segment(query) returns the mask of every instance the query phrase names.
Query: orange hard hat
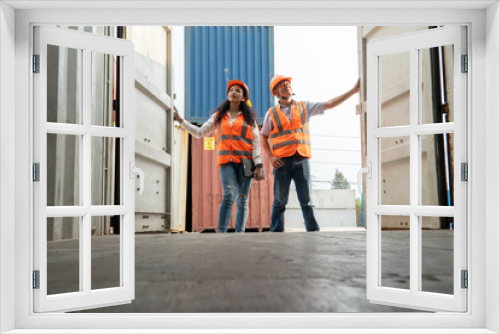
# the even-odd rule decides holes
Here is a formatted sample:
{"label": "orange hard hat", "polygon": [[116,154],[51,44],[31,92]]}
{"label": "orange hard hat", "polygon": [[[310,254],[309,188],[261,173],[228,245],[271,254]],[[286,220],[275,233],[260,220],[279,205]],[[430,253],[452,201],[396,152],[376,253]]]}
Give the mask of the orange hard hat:
{"label": "orange hard hat", "polygon": [[270,89],[272,94],[275,95],[274,93],[274,89],[278,83],[285,80],[291,83],[291,77],[286,77],[282,75],[278,74],[276,74],[271,80],[270,85]]}
{"label": "orange hard hat", "polygon": [[227,92],[225,93],[228,93],[231,87],[232,86],[236,84],[242,87],[246,92],[246,98],[249,99],[249,90],[247,86],[244,82],[237,80],[232,80],[228,82],[227,87]]}

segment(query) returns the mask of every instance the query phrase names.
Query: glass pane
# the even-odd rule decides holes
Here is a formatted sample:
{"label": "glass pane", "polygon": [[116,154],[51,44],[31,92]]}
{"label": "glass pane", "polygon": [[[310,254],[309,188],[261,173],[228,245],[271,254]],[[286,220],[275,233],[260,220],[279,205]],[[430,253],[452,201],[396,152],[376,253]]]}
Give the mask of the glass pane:
{"label": "glass pane", "polygon": [[115,127],[120,125],[120,95],[121,89],[120,84],[119,69],[121,57],[93,51],[92,54],[92,99],[91,104],[92,108],[91,125]]}
{"label": "glass pane", "polygon": [[81,291],[80,288],[79,272],[80,268],[80,238],[79,233],[80,221],[80,217],[59,217],[55,218],[47,218],[47,294],[57,294]]}
{"label": "glass pane", "polygon": [[410,199],[410,139],[407,135],[403,137],[380,138],[381,159],[380,157],[381,164],[380,168],[381,174],[381,205],[410,205]]}
{"label": "glass pane", "polygon": [[420,78],[421,120],[421,124],[438,123],[453,122],[454,116],[453,104],[454,90],[453,45],[420,50]]}
{"label": "glass pane", "polygon": [[409,95],[410,87],[410,55],[408,51],[402,53],[392,54],[380,56],[380,79],[381,83],[380,98],[381,127],[400,126],[409,125],[410,103]]}
{"label": "glass pane", "polygon": [[47,122],[81,124],[81,92],[82,86],[81,82],[82,64],[82,50],[69,48],[62,46],[47,45]]}
{"label": "glass pane", "polygon": [[53,134],[47,134],[47,206],[77,206],[81,205],[80,166],[80,145],[81,137],[73,135]]}
{"label": "glass pane", "polygon": [[449,217],[421,217],[422,239],[422,281],[421,290],[423,291],[447,294],[453,294],[454,286],[454,243],[453,218]]}
{"label": "glass pane", "polygon": [[453,168],[454,164],[453,157],[453,141],[454,137],[453,134],[438,134],[434,135],[422,135],[420,138],[421,162],[421,205],[438,206],[453,206],[454,200],[453,184],[454,178]]}
{"label": "glass pane", "polygon": [[120,245],[121,216],[93,216],[91,226],[92,226],[91,251],[91,290],[116,287],[121,286],[120,277],[121,270],[120,255],[121,246]]}
{"label": "glass pane", "polygon": [[91,205],[121,205],[120,186],[120,145],[121,141],[119,138],[101,137],[92,137],[91,141],[92,177],[91,185],[92,193]]}
{"label": "glass pane", "polygon": [[410,216],[381,216],[381,286],[404,289],[410,289],[410,284]]}

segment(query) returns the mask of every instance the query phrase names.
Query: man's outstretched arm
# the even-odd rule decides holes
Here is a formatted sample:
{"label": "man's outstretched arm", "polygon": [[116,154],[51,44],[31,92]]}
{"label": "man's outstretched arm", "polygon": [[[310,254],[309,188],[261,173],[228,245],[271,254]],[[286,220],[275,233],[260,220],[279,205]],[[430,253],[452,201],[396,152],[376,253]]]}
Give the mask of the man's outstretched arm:
{"label": "man's outstretched arm", "polygon": [[339,96],[335,97],[328,101],[324,102],[324,110],[330,109],[335,107],[339,105],[348,99],[354,94],[359,92],[360,88],[360,79],[358,79],[358,80],[354,86],[354,87],[349,90],[345,93]]}

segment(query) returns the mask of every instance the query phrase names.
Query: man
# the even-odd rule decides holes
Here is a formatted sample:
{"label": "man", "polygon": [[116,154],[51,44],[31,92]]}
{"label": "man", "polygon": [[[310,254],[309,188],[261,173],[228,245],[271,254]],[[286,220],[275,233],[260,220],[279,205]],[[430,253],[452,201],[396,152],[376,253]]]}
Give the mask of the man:
{"label": "man", "polygon": [[[323,115],[325,110],[331,109],[339,105],[359,91],[360,83],[359,78],[353,88],[343,94],[325,102],[316,103],[299,101],[293,101],[292,96],[291,77],[275,74],[270,83],[270,88],[273,95],[279,97],[279,103],[267,112],[261,132],[263,152],[268,156],[274,168],[274,200],[272,210],[270,232],[284,232],[284,215],[288,199],[291,180],[294,180],[297,194],[301,207],[307,231],[319,231],[320,229],[314,215],[314,206],[311,200],[311,185],[309,163],[311,156],[311,147],[309,133],[309,118],[318,115]],[[272,147],[268,144],[270,138]]]}

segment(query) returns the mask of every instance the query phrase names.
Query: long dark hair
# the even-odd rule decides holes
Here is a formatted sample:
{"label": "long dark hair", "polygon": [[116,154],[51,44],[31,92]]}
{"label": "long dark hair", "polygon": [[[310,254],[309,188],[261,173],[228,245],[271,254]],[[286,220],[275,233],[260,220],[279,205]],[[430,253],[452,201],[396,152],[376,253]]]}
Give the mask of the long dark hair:
{"label": "long dark hair", "polygon": [[[254,108],[250,107],[245,101],[241,101],[239,106],[239,110],[243,112],[244,120],[251,126],[256,125],[256,114]],[[219,105],[215,110],[215,112],[218,112],[216,119],[216,124],[221,121],[222,117],[229,111],[230,107],[230,103],[227,99]],[[247,101],[248,97],[245,89],[241,88],[243,89],[243,95]]]}

